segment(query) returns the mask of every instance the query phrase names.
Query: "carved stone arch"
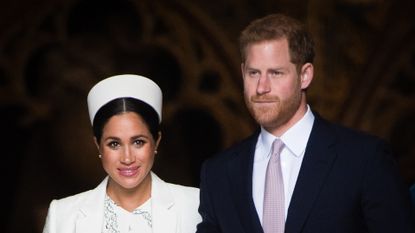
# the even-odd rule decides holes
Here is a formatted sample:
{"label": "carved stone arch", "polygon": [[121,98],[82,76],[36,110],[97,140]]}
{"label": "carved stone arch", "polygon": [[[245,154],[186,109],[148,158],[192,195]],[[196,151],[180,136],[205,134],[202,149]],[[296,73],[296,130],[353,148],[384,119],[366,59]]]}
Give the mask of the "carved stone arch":
{"label": "carved stone arch", "polygon": [[[89,88],[100,79],[119,73],[136,73],[145,75],[159,83],[164,92],[163,127],[164,135],[155,169],[165,180],[187,184],[198,185],[199,165],[207,157],[249,134],[253,128],[243,103],[239,67],[235,42],[231,42],[221,28],[217,25],[195,5],[188,2],[174,1],[98,1],[47,1],[30,13],[30,19],[21,19],[5,38],[4,49],[9,49],[8,58],[18,57],[13,65],[8,65],[5,57],[3,65],[5,72],[10,72],[10,81],[5,84],[27,113],[21,119],[28,129],[44,124],[41,129],[36,129],[36,135],[49,139],[52,146],[35,144],[40,154],[73,183],[83,183],[79,190],[96,183],[103,175],[96,156],[97,152],[92,140],[85,101]],[[183,140],[187,138],[201,140],[199,144]],[[34,156],[23,163],[29,166],[33,161]],[[21,67],[23,72],[15,72],[15,66]],[[3,100],[11,96],[0,95]],[[76,142],[67,138],[77,138]],[[31,27],[22,27],[28,23]]]}
{"label": "carved stone arch", "polygon": [[407,130],[413,128],[414,123],[410,121],[415,105],[415,72],[414,68],[415,46],[415,32],[413,23],[412,2],[407,0],[391,2],[364,1],[345,1],[310,1],[308,13],[308,23],[314,35],[317,39],[317,74],[309,94],[313,106],[328,118],[348,126],[365,131],[383,138],[390,142],[400,165],[402,173],[408,184],[415,182],[415,175],[412,169],[415,165],[415,155],[411,145],[408,141],[415,138],[413,131]]}

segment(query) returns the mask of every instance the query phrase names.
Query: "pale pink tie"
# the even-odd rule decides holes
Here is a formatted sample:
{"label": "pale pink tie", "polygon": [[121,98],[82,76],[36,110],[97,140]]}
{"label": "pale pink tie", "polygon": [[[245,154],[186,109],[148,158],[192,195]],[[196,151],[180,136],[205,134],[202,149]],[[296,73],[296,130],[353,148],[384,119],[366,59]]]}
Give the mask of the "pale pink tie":
{"label": "pale pink tie", "polygon": [[265,183],[264,197],[263,210],[263,227],[264,233],[284,233],[285,219],[284,196],[284,187],[282,174],[280,162],[280,153],[284,147],[284,143],[280,139],[276,139],[272,145],[272,150],[270,159],[268,163],[266,174]]}

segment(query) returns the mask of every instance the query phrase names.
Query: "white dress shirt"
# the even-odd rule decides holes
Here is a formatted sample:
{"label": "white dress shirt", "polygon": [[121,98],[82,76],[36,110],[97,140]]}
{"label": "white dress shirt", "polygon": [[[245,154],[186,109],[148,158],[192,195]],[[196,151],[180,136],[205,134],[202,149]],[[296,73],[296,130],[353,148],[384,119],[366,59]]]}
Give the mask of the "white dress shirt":
{"label": "white dress shirt", "polygon": [[[280,155],[281,166],[284,184],[285,210],[285,219],[287,216],[288,209],[303,159],[305,150],[311,131],[314,121],[314,116],[307,105],[307,111],[303,117],[279,138],[284,142],[285,146]],[[261,128],[261,132],[258,138],[255,151],[253,169],[252,185],[253,200],[261,223],[262,225],[263,205],[264,191],[266,171],[267,165],[270,158],[271,150],[271,146],[273,142],[277,137],[268,132],[263,128]]]}

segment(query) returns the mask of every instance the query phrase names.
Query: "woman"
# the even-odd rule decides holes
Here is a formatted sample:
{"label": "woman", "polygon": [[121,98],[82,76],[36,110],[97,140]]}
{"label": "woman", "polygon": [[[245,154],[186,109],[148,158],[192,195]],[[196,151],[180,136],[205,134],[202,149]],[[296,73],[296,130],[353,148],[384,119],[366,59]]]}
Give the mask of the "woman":
{"label": "woman", "polygon": [[197,211],[199,203],[199,189],[166,183],[154,174],[151,170],[161,137],[160,129],[162,100],[162,93],[159,87],[151,80],[141,76],[133,75],[118,75],[103,80],[94,86],[90,91],[87,98],[89,114],[93,130],[95,143],[98,149],[103,168],[108,175],[95,189],[62,199],[51,202],[43,232],[58,233],[69,232],[102,233],[117,232],[147,232],[162,233],[177,232],[186,233],[195,232],[197,223],[202,220]]}

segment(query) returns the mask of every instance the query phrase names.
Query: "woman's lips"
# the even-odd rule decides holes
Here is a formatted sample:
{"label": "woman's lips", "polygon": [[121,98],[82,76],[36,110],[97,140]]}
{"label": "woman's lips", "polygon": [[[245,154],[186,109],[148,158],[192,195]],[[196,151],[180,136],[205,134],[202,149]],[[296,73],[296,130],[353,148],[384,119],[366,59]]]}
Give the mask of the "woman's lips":
{"label": "woman's lips", "polygon": [[136,175],[138,173],[138,169],[139,167],[137,166],[135,167],[119,168],[118,171],[119,169],[119,174],[123,176],[130,177]]}

